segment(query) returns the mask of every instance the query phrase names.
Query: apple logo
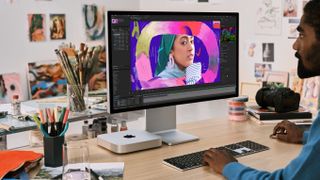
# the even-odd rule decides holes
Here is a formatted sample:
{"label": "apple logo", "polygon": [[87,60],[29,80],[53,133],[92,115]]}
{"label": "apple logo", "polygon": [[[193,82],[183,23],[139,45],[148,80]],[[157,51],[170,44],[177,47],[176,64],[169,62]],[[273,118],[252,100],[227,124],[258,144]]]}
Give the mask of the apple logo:
{"label": "apple logo", "polygon": [[123,137],[125,138],[135,138],[135,136],[133,135],[128,135],[128,134]]}

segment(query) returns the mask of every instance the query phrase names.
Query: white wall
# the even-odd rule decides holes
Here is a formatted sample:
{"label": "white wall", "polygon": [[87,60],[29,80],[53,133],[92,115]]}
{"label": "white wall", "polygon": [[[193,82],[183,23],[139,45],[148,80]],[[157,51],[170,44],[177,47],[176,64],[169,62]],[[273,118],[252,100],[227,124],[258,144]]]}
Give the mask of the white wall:
{"label": "white wall", "polygon": [[[55,60],[56,58],[54,51],[62,42],[71,42],[78,46],[80,42],[86,42],[82,9],[83,4],[91,4],[104,5],[106,9],[123,10],[134,10],[139,9],[139,0],[54,0],[50,1],[24,0],[0,0],[0,20],[1,24],[0,33],[0,74],[4,73],[17,72],[20,74],[25,99],[28,97],[27,82],[27,63],[30,62],[50,60]],[[46,14],[46,34],[47,40],[43,42],[30,42],[28,38],[28,27],[27,14],[31,14],[39,13]],[[66,15],[66,40],[50,40],[49,35],[49,14],[60,13]],[[12,5],[9,1],[13,1]]]}

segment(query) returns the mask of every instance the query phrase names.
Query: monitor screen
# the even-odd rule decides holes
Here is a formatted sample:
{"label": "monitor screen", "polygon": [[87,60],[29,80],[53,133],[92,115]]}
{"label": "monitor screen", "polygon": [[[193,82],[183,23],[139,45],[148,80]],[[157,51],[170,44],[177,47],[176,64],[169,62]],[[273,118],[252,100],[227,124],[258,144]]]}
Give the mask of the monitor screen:
{"label": "monitor screen", "polygon": [[114,113],[158,107],[233,97],[238,95],[238,64],[239,54],[238,49],[239,20],[238,13],[192,12],[184,12],[108,11],[107,16],[107,24],[108,74],[109,94],[108,92],[109,112]]}

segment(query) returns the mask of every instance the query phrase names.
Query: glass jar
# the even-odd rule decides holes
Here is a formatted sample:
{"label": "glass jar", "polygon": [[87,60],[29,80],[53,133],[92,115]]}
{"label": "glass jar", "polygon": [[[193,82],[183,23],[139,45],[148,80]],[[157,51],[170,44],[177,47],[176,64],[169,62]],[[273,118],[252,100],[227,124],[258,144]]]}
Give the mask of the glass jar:
{"label": "glass jar", "polygon": [[86,84],[82,85],[76,84],[67,84],[67,90],[68,102],[68,106],[72,112],[82,112],[86,110],[86,101],[88,97],[88,85]]}

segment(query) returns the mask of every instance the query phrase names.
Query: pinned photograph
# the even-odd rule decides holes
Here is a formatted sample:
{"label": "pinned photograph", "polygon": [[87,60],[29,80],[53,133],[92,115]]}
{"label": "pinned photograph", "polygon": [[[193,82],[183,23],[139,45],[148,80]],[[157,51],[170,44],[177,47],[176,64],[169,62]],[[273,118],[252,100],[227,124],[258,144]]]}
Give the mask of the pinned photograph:
{"label": "pinned photograph", "polygon": [[46,39],[45,22],[45,14],[28,14],[29,36],[30,43],[31,42],[38,42],[45,41]]}
{"label": "pinned photograph", "polygon": [[59,62],[54,60],[52,61],[36,62],[32,62],[28,63],[28,70],[29,92],[31,99],[39,99],[43,98],[50,97],[65,95],[66,93],[66,88],[67,82]]}
{"label": "pinned photograph", "polygon": [[84,5],[83,8],[83,14],[85,27],[85,31],[87,38],[87,40],[103,40],[105,35],[105,23],[104,18],[105,20],[105,16],[104,14],[105,10],[104,6],[90,5]]}
{"label": "pinned photograph", "polygon": [[66,24],[65,15],[63,14],[51,14],[50,17],[50,38],[53,40],[66,39]]}
{"label": "pinned photograph", "polygon": [[245,47],[244,54],[245,58],[251,60],[260,60],[262,57],[262,46],[261,42],[256,41],[252,40],[247,40],[245,43]]}
{"label": "pinned photograph", "polygon": [[297,28],[300,22],[300,19],[288,19],[288,39],[296,39],[298,37],[299,33],[297,30]]}
{"label": "pinned photograph", "polygon": [[297,0],[283,0],[283,16],[286,17],[297,17]]}
{"label": "pinned photograph", "polygon": [[0,74],[0,103],[10,103],[12,100],[14,95],[18,95],[20,100],[23,99],[23,95],[22,93],[20,77],[18,73],[6,73],[4,74]]}
{"label": "pinned photograph", "polygon": [[265,77],[264,76],[266,73],[267,72],[272,70],[272,66],[273,65],[269,64],[255,63],[255,67],[254,71],[255,73],[255,77],[259,79],[257,80],[263,80],[261,79]]}
{"label": "pinned photograph", "polygon": [[274,62],[274,43],[263,43],[262,46],[262,52],[263,50],[262,54],[263,62]]}

